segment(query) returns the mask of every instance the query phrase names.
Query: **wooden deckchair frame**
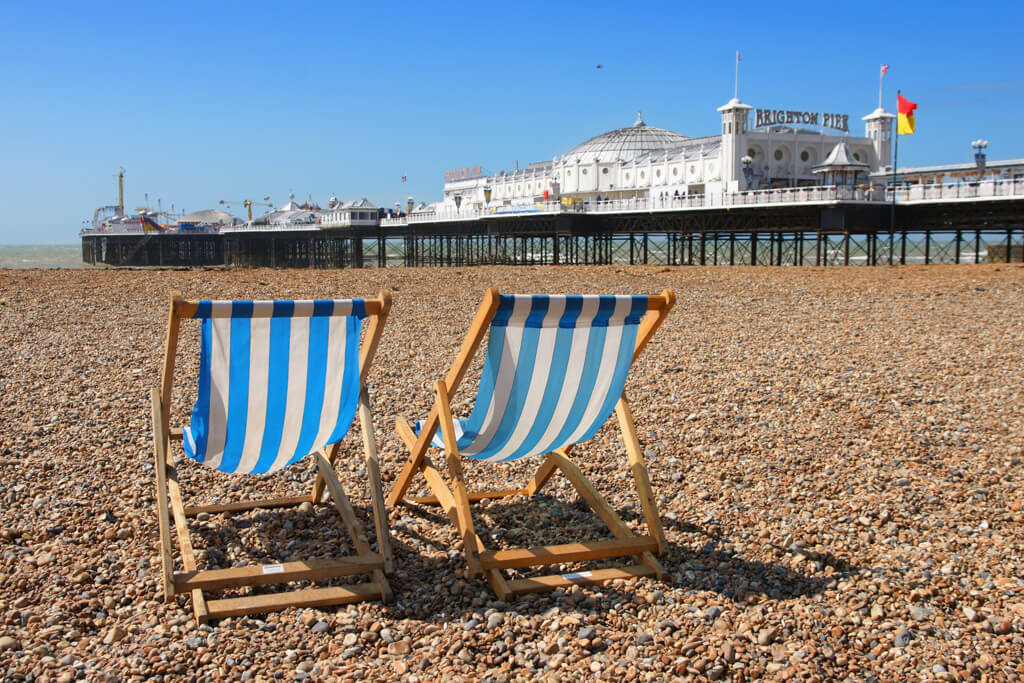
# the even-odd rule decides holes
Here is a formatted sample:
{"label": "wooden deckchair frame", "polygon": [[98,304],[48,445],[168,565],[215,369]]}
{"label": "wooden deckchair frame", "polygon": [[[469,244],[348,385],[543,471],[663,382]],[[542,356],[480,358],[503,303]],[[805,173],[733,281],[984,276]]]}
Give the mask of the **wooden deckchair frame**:
{"label": "wooden deckchair frame", "polygon": [[[380,472],[366,382],[391,305],[391,293],[385,291],[364,303],[369,324],[359,352],[360,388],[357,411],[362,431],[365,464],[379,551],[373,552],[333,468],[341,446],[338,442],[315,454],[317,475],[310,495],[186,507],[183,501],[178,475],[170,454],[170,440],[181,441],[183,431],[169,429],[171,393],[180,321],[194,316],[199,303],[171,295],[161,386],[151,392],[160,548],[165,602],[171,602],[177,594],[190,593],[196,620],[202,625],[212,619],[273,611],[290,607],[315,607],[375,599],[390,602],[393,596],[386,575],[392,572],[393,563],[389,526],[382,490]],[[198,570],[186,520],[200,513],[219,513],[320,503],[326,488],[354,545],[356,554],[336,559],[297,560],[271,565],[257,565],[211,570]],[[344,586],[314,588],[207,601],[203,591],[360,575],[370,575],[371,582]],[[184,571],[175,571],[170,530],[172,517]]]}
{"label": "wooden deckchair frame", "polygon": [[[667,552],[667,544],[629,406],[624,394],[618,401],[615,409],[648,531],[648,535],[636,536],[569,457],[572,445],[549,453],[536,473],[522,489],[468,492],[455,436],[450,397],[459,386],[489,328],[500,301],[499,291],[492,288],[487,293],[464,340],[462,347],[446,378],[435,382],[435,401],[418,437],[404,418],[398,417],[396,428],[411,453],[388,498],[388,505],[394,505],[404,499],[421,504],[440,505],[447,513],[461,536],[467,564],[467,577],[474,578],[485,575],[499,599],[506,600],[517,594],[548,591],[567,586],[597,584],[615,579],[642,576],[663,576],[665,570],[655,556]],[[493,551],[487,549],[474,528],[469,505],[475,501],[536,494],[556,471],[560,471],[572,484],[580,496],[605,523],[615,539]],[[589,561],[632,555],[637,560],[633,565],[560,575],[556,574],[526,579],[506,580],[501,570]],[[649,297],[648,310],[640,323],[633,354],[634,362],[675,304],[675,292],[665,289],[660,295]],[[426,455],[439,426],[441,430],[452,484],[450,488]],[[427,497],[406,496],[416,473],[422,473],[434,495]]]}

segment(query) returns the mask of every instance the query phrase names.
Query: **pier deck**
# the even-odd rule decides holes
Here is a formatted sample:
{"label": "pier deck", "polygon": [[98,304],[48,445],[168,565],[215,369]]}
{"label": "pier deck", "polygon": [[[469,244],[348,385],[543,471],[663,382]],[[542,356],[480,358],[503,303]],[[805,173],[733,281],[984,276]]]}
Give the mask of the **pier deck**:
{"label": "pier deck", "polygon": [[515,209],[469,210],[444,214],[416,214],[396,219],[382,219],[378,226],[342,229],[323,229],[304,226],[242,226],[217,233],[82,233],[84,262],[117,266],[256,266],[302,268],[571,264],[756,265],[878,265],[1020,261],[1024,258],[1024,181],[990,181],[937,187],[915,186],[877,197],[853,188],[791,188],[715,196],[695,196],[663,201],[642,199],[567,206],[552,201]]}

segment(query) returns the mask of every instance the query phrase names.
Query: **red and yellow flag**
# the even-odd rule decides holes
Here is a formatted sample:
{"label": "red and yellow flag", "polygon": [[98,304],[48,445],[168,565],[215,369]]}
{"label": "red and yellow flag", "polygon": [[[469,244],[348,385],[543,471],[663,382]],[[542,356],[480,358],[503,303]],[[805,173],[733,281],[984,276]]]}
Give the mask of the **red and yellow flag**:
{"label": "red and yellow flag", "polygon": [[910,135],[915,133],[915,120],[914,111],[918,105],[908,100],[898,93],[898,134],[905,135]]}

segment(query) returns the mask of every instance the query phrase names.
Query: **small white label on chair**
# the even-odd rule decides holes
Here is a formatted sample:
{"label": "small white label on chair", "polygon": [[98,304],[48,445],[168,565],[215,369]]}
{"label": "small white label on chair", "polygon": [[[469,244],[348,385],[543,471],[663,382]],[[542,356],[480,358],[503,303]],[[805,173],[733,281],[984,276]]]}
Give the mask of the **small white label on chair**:
{"label": "small white label on chair", "polygon": [[573,580],[587,578],[592,575],[592,571],[581,571],[583,572],[570,573],[562,575],[563,580]]}
{"label": "small white label on chair", "polygon": [[284,572],[284,568],[282,564],[273,564],[269,565],[263,565],[262,570],[263,574],[276,574]]}

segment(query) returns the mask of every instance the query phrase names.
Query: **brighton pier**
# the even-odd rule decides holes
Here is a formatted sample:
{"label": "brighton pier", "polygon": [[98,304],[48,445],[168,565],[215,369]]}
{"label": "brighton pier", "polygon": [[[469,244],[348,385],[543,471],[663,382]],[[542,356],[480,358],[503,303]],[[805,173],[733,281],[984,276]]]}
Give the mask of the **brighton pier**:
{"label": "brighton pier", "polygon": [[[1024,261],[1024,159],[986,161],[984,140],[975,141],[975,162],[892,170],[895,116],[879,107],[865,117],[865,136],[849,136],[849,115],[785,109],[756,109],[735,98],[720,108],[721,134],[694,138],[648,125],[639,113],[634,124],[599,135],[550,160],[485,176],[481,165],[446,171],[442,202],[415,207],[410,197],[407,213],[381,211],[364,200],[301,213],[293,202],[258,219],[201,230],[145,231],[146,221],[125,221],[118,222],[94,225],[81,233],[84,262],[114,266],[234,266],[312,268],[413,266],[645,264],[680,265],[857,265],[1003,262]],[[805,122],[821,126],[815,130],[797,127]]]}
{"label": "brighton pier", "polygon": [[[730,202],[704,204],[702,196],[667,201],[664,207],[656,200],[612,200],[599,205],[568,208],[553,202],[530,211],[484,212],[465,210],[445,214],[380,220],[377,226],[340,229],[304,228],[228,229],[215,233],[83,233],[83,261],[114,266],[252,266],[318,268],[363,267],[576,264],[751,265],[859,265],[1003,262],[1024,261],[1024,180],[896,190],[905,200],[871,200],[844,188],[818,187],[746,192]],[[894,213],[894,230],[888,227]]]}

